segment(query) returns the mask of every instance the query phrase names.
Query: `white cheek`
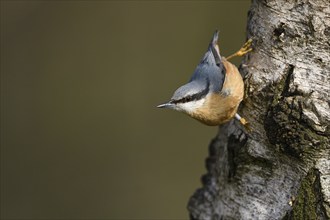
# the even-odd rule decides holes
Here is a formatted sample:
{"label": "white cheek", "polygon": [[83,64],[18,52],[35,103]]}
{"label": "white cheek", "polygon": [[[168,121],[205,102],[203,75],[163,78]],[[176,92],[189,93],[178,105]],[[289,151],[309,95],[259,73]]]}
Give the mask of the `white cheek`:
{"label": "white cheek", "polygon": [[197,109],[203,106],[203,105],[205,101],[205,99],[200,99],[202,100],[197,100],[189,102],[184,103],[180,103],[177,110],[187,112],[193,112]]}

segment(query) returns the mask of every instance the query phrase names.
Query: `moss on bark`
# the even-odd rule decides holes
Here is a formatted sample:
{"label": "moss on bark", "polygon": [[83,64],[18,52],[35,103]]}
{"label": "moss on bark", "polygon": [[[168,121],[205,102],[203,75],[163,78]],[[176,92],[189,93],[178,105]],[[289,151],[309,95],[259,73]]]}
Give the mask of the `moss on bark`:
{"label": "moss on bark", "polygon": [[317,169],[311,169],[307,174],[303,180],[301,181],[301,185],[296,198],[292,198],[293,209],[286,215],[284,219],[287,220],[318,219],[328,219],[328,217],[322,204],[322,199],[320,196],[320,175]]}

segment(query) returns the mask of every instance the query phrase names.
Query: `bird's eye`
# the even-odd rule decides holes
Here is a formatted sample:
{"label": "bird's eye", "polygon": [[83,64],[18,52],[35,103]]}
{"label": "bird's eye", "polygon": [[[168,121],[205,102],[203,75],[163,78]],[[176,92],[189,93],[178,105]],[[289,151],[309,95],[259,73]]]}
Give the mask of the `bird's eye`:
{"label": "bird's eye", "polygon": [[192,100],[192,96],[189,96],[185,97],[185,102],[188,102]]}

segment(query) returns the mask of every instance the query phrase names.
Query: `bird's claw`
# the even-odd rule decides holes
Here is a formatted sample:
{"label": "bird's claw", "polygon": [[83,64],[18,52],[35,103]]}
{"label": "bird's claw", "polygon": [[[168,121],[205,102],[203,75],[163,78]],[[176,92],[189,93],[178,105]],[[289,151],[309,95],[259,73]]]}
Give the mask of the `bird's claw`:
{"label": "bird's claw", "polygon": [[251,46],[252,46],[252,44],[253,40],[251,39],[249,39],[240,49],[240,50],[233,54],[227,57],[226,60],[228,60],[234,57],[238,56],[242,56],[253,50]]}
{"label": "bird's claw", "polygon": [[251,51],[252,51],[252,46],[251,48],[252,43],[252,39],[249,39],[242,47],[237,53],[237,56],[242,56]]}

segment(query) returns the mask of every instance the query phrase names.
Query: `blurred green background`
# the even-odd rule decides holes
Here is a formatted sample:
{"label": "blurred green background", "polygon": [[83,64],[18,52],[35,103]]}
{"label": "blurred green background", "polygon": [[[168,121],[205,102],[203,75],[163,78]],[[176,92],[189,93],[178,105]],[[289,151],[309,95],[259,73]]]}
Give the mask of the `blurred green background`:
{"label": "blurred green background", "polygon": [[[251,1],[49,1],[1,1],[1,219],[61,219],[188,219],[186,207],[189,198],[200,185],[200,176],[205,173],[204,161],[208,154],[208,144],[217,132],[217,127],[207,127],[180,113],[155,108],[156,105],[168,100],[176,88],[187,81],[202,57],[215,30],[220,29],[220,47],[223,56],[234,52],[245,42],[246,16]],[[240,60],[236,58],[233,63],[239,64]]]}

